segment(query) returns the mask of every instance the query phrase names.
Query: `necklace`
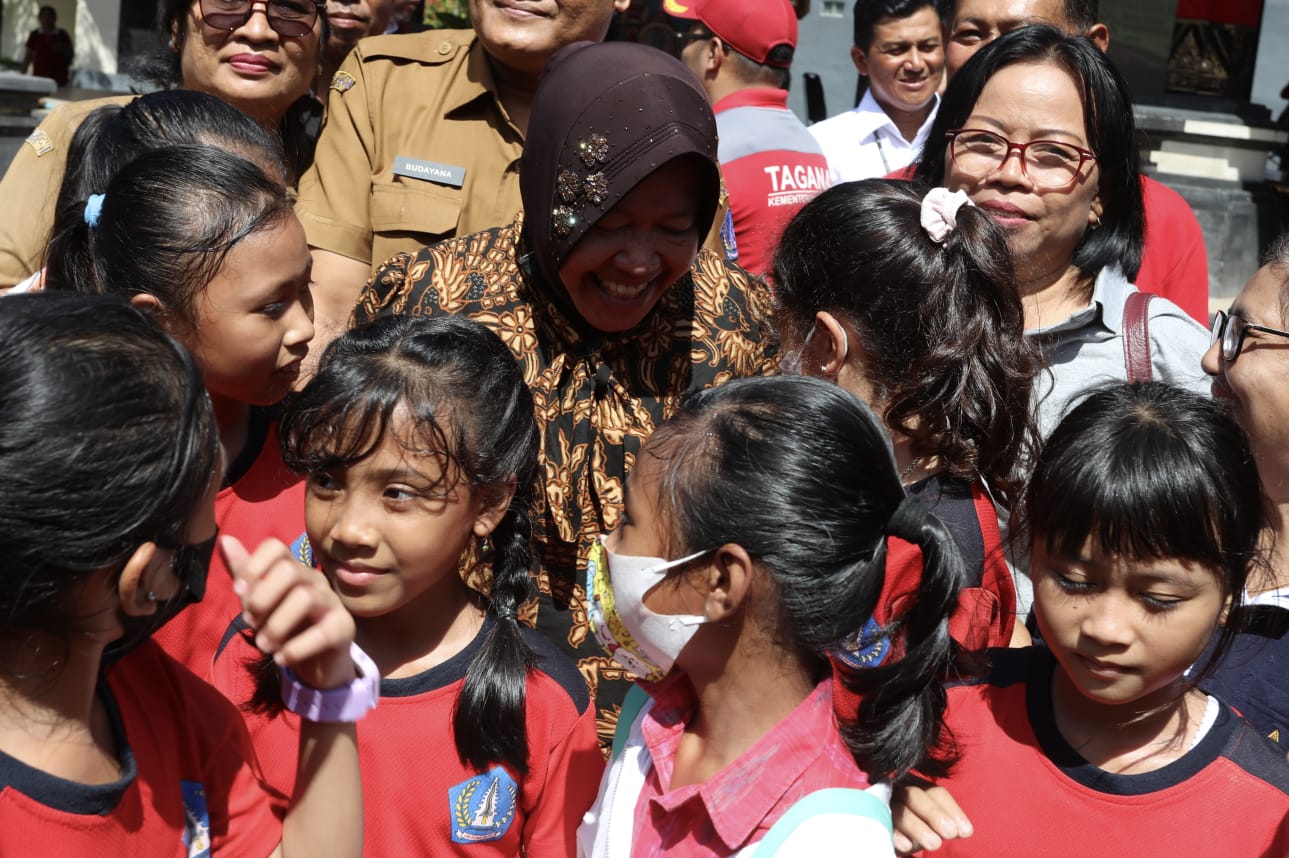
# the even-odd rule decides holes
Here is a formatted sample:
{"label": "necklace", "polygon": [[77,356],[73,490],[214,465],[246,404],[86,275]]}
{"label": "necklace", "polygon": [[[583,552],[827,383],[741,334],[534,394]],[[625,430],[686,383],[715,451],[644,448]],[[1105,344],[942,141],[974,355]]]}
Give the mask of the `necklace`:
{"label": "necklace", "polygon": [[900,478],[901,483],[906,483],[908,479],[923,463],[923,457],[915,457],[901,473]]}

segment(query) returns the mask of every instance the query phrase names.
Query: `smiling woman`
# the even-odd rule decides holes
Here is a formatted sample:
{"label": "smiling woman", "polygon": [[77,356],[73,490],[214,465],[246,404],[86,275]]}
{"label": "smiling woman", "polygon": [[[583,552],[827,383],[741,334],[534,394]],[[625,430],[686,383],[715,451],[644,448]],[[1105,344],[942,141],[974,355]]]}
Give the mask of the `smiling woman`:
{"label": "smiling woman", "polygon": [[[612,529],[620,516],[623,481],[652,429],[677,410],[686,395],[736,377],[772,373],[775,364],[765,288],[699,244],[712,222],[719,194],[715,122],[707,98],[687,68],[660,51],[640,45],[611,43],[570,47],[550,61],[532,108],[546,119],[530,127],[519,174],[525,212],[508,225],[395,256],[378,271],[354,310],[357,322],[394,314],[460,314],[479,320],[499,334],[519,360],[534,397],[543,443],[544,490],[537,499],[542,568],[538,627],[576,652],[589,639],[585,595],[576,574],[598,534]],[[600,654],[592,639],[581,666],[604,713],[615,710],[610,682],[623,678]],[[612,732],[612,718],[601,722],[601,736]]]}
{"label": "smiling woman", "polygon": [[[1080,394],[1096,384],[1129,378],[1124,343],[1131,325],[1130,296],[1138,291],[1132,282],[1141,265],[1145,219],[1132,105],[1125,83],[1107,57],[1089,39],[1069,36],[1050,26],[1028,26],[1003,35],[985,47],[950,80],[914,179],[964,192],[1006,232],[1023,308],[1026,334],[1042,351],[1046,367],[1035,386],[1035,406],[1041,434],[1048,434]],[[1202,392],[1206,387],[1198,364],[1206,342],[1203,329],[1173,303],[1157,297],[1146,310],[1149,365],[1154,378]]]}

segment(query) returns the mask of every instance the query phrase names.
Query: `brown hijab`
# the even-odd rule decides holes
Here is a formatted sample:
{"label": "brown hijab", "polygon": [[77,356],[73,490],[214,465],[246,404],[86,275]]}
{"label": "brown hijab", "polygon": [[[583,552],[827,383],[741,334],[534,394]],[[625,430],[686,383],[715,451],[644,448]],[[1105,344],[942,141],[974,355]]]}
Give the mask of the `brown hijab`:
{"label": "brown hijab", "polygon": [[694,190],[700,200],[696,227],[700,237],[709,231],[720,197],[716,123],[707,96],[691,71],[676,59],[650,46],[624,42],[584,43],[564,47],[548,63],[536,93],[521,163],[520,188],[526,218],[525,241],[543,281],[553,285],[561,283],[558,272],[569,251],[595,223],[638,184],[669,161],[679,157],[696,156],[705,165],[703,182]]}

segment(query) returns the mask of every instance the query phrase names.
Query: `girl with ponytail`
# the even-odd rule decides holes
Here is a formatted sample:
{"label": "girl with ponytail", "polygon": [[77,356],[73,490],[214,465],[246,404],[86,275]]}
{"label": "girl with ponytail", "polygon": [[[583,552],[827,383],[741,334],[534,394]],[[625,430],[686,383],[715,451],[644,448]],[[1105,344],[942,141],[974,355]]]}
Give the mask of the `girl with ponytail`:
{"label": "girl with ponytail", "polygon": [[[966,562],[967,580],[950,628],[954,639],[970,651],[1028,640],[1023,624],[1016,623],[1017,597],[1015,583],[1004,559],[995,502],[1006,511],[1016,491],[1014,479],[1031,434],[1030,395],[1036,358],[1023,333],[1023,315],[1003,231],[965,196],[937,188],[927,194],[903,181],[868,180],[835,186],[808,203],[786,227],[774,260],[776,319],[785,349],[784,370],[825,378],[856,394],[882,416],[902,479],[911,494],[929,505],[950,527]],[[900,601],[917,588],[922,559],[911,545],[897,540],[888,555],[887,583],[875,615],[839,658],[855,667],[881,662],[899,641],[889,628]]]}
{"label": "girl with ponytail", "polygon": [[[279,428],[285,462],[305,477],[306,541],[296,547],[301,560],[319,567],[357,623],[356,637],[381,670],[382,718],[367,723],[358,741],[366,801],[365,855],[571,855],[576,824],[590,803],[603,766],[587,687],[575,667],[534,632],[520,625],[517,616],[533,596],[532,518],[539,441],[531,396],[509,349],[482,325],[459,317],[404,317],[381,320],[343,335],[325,351],[317,374],[283,411]],[[279,710],[276,675],[234,623],[215,662],[215,683],[244,709],[269,782],[287,795],[297,771],[279,751],[299,720]],[[472,590],[465,581],[490,580],[487,594]]]}
{"label": "girl with ponytail", "polygon": [[[946,695],[939,681],[957,670],[947,622],[963,580],[963,562],[951,533],[927,506],[906,496],[883,423],[864,403],[836,385],[804,376],[738,380],[696,395],[648,440],[628,480],[624,521],[592,554],[586,576],[592,623],[615,662],[644,679],[622,708],[611,762],[595,805],[579,831],[579,855],[739,855],[753,843],[760,858],[787,844],[793,854],[834,854],[840,842],[855,855],[892,855],[885,787],[872,785],[912,770],[939,771],[950,756],[940,728]],[[871,670],[833,672],[830,656],[875,611],[882,589],[889,536],[917,544],[926,559],[919,586],[904,604],[900,654]],[[838,724],[833,697],[838,682],[863,692],[864,704],[847,724]]]}

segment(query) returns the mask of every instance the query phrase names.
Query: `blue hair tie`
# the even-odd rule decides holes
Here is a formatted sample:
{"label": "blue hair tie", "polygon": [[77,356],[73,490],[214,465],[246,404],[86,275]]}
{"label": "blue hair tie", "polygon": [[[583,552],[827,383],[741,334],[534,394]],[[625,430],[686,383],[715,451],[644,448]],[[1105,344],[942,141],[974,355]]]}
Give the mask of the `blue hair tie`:
{"label": "blue hair tie", "polygon": [[105,198],[105,194],[91,194],[87,199],[84,211],[84,221],[91,228],[95,228],[98,226]]}

